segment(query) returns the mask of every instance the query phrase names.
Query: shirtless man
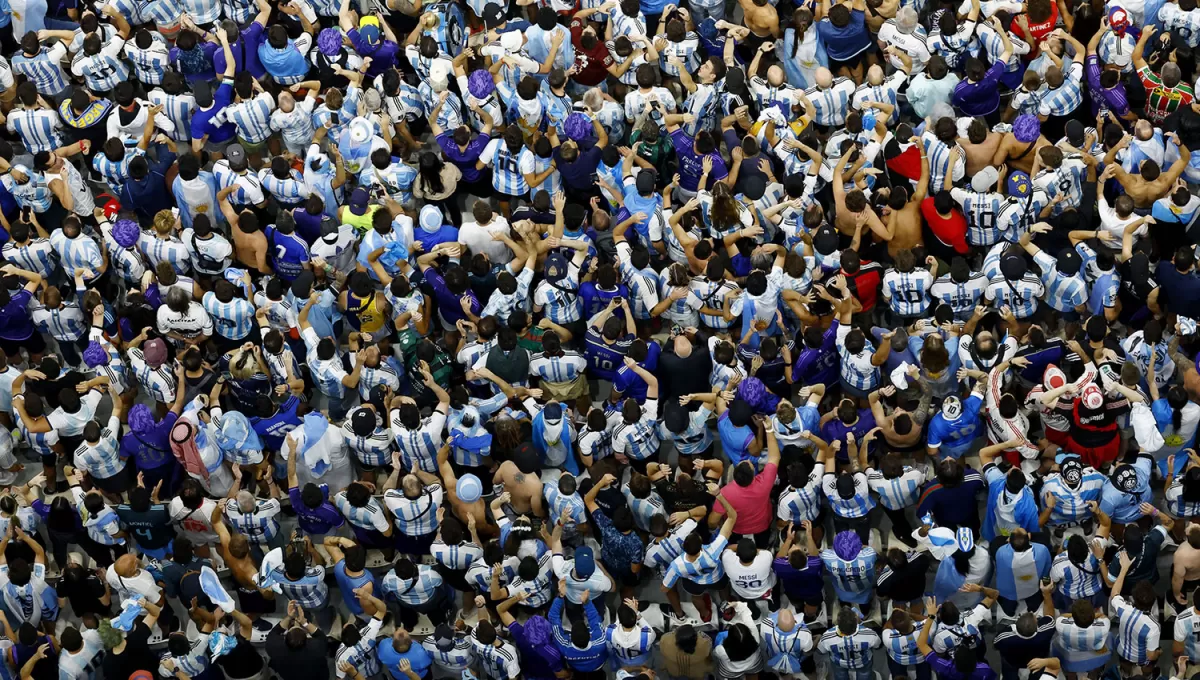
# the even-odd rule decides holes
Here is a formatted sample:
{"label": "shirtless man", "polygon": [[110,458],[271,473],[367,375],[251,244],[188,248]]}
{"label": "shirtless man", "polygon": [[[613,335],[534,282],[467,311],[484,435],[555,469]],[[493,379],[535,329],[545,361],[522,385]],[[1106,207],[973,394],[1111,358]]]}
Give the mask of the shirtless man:
{"label": "shirtless man", "polygon": [[1105,168],[1101,176],[1101,182],[1115,176],[1126,192],[1133,200],[1136,208],[1150,209],[1157,200],[1167,195],[1174,187],[1176,182],[1190,162],[1190,151],[1180,141],[1176,133],[1170,133],[1170,139],[1179,149],[1179,158],[1165,171],[1154,161],[1150,159],[1143,160],[1139,167],[1140,174],[1134,175],[1127,172],[1116,161],[1116,153],[1131,142],[1132,136],[1127,133],[1118,144],[1108,151],[1104,158]]}
{"label": "shirtless man", "polygon": [[750,29],[751,33],[746,42],[747,49],[757,50],[759,45],[781,37],[782,33],[777,10],[766,0],[738,0],[744,14],[744,25]]}
{"label": "shirtless man", "polygon": [[509,460],[502,463],[493,478],[493,484],[503,484],[503,489],[510,497],[510,507],[518,515],[535,515],[539,517],[546,517],[542,494],[542,484],[538,472],[538,456],[529,444],[525,444],[518,448],[514,455],[515,460]]}
{"label": "shirtless man", "polygon": [[[1187,596],[1200,585],[1200,524],[1191,523],[1184,530],[1186,541],[1181,541],[1173,559],[1171,586],[1176,604],[1186,607],[1188,601]],[[1191,456],[1194,460],[1196,454],[1190,450]],[[1200,607],[1200,602],[1195,604]]]}
{"label": "shirtless man", "polygon": [[[836,208],[835,226],[842,234],[853,235],[861,215],[866,225],[881,240],[887,242],[891,240],[893,235],[890,229],[885,227],[868,202],[864,193],[859,188],[847,193],[843,182],[833,181],[832,185]],[[856,157],[861,155],[858,151],[844,153],[834,169],[834,177],[840,177],[845,170],[848,162],[852,156]]]}
{"label": "shirtless man", "polygon": [[[902,452],[911,451],[923,458],[924,448],[920,443],[924,440],[923,417],[918,421],[917,413],[926,413],[930,398],[930,391],[927,384],[920,379],[920,369],[914,366],[908,366],[908,376],[922,391],[921,402],[913,413],[900,408],[895,408],[889,416],[881,403],[881,396],[891,397],[897,390],[891,384],[869,394],[868,399],[875,421],[890,448],[895,451]],[[902,417],[908,420],[910,427],[906,433],[897,432],[896,421]],[[908,343],[906,334],[903,342]]]}
{"label": "shirtless man", "polygon": [[[1040,134],[1040,122],[1037,128],[1037,136],[1031,140],[1034,130],[1032,125],[1038,121],[1035,116],[1019,116],[1013,127],[1013,131],[1004,134],[991,159],[990,165],[997,167],[1005,163],[1010,170],[1019,170],[1031,175],[1036,154],[1041,147],[1051,145],[1050,141]],[[1019,130],[1023,134],[1019,135],[1015,132]],[[1026,130],[1021,128],[1027,126]]]}
{"label": "shirtless man", "polygon": [[487,506],[481,495],[470,501],[465,501],[459,497],[457,490],[458,479],[449,462],[450,450],[449,440],[438,450],[437,459],[439,469],[451,508],[456,516],[466,524],[473,516],[478,531],[482,537],[491,538],[499,536],[499,528],[489,515]]}
{"label": "shirtless man", "polygon": [[[255,581],[259,569],[251,555],[249,542],[246,536],[240,533],[233,536],[222,520],[225,507],[225,502],[218,502],[211,515],[211,523],[218,536],[220,553],[225,563],[230,569],[237,587],[240,606],[252,620],[257,619],[260,614],[256,611],[256,607],[248,602],[264,603],[275,600],[274,590],[260,588]],[[339,539],[327,537],[326,541]]]}
{"label": "shirtless man", "polygon": [[[892,237],[888,241],[888,252],[893,259],[897,253],[923,244],[921,205],[927,196],[930,176],[930,166],[925,146],[919,143],[919,138],[913,137],[914,142],[921,155],[921,176],[910,199],[908,195],[907,186],[903,185],[891,188],[888,205],[888,230],[892,232]],[[952,151],[951,168],[957,160],[958,149]],[[949,178],[951,173],[946,173]]]}
{"label": "shirtless man", "polygon": [[261,228],[257,215],[247,209],[237,213],[229,202],[228,196],[238,188],[235,184],[218,191],[217,195],[219,206],[230,227],[234,248],[235,257],[239,264],[254,272],[265,274],[273,273],[268,261],[269,245],[266,237]]}
{"label": "shirtless man", "polygon": [[972,177],[985,167],[992,167],[994,158],[1005,135],[997,132],[991,131],[983,120],[976,118],[969,125],[967,138],[959,138],[959,144],[966,154],[966,177]]}

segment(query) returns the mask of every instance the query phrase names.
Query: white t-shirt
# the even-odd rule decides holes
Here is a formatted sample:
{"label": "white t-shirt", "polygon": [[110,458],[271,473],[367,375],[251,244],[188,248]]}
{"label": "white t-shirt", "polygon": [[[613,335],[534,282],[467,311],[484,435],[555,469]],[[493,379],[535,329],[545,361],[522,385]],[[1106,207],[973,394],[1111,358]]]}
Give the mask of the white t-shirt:
{"label": "white t-shirt", "polygon": [[[473,221],[462,224],[459,230],[458,242],[468,247],[472,254],[485,253],[493,264],[506,264],[512,259],[513,253],[504,242],[491,239],[493,234],[507,234],[509,230],[509,223],[501,215],[494,215],[492,221],[485,226]],[[522,173],[527,171],[522,167]]]}
{"label": "white t-shirt", "polygon": [[721,557],[724,568],[734,592],[739,596],[748,599],[759,599],[765,597],[772,589],[777,581],[773,568],[773,557],[769,551],[759,550],[753,561],[750,565],[744,565],[733,550],[725,550]]}
{"label": "white t-shirt", "polygon": [[99,390],[92,390],[80,397],[80,409],[74,413],[67,413],[61,407],[57,408],[48,416],[48,420],[59,436],[81,436],[88,422],[92,420],[103,395]]}

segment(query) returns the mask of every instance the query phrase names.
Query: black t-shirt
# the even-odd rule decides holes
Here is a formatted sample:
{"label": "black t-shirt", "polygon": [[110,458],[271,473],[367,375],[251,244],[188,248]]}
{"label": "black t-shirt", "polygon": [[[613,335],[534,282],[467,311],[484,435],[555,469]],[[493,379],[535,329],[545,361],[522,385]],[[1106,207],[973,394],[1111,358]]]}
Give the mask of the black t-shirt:
{"label": "black t-shirt", "polygon": [[262,657],[248,640],[239,633],[237,637],[237,644],[234,649],[218,658],[217,662],[225,672],[227,678],[231,680],[253,677],[261,671],[264,661]]}
{"label": "black t-shirt", "polygon": [[1025,668],[1030,661],[1037,658],[1043,658],[1051,656],[1051,643],[1055,634],[1054,618],[1047,616],[1040,616],[1038,620],[1037,632],[1030,638],[1025,638],[1016,633],[1014,628],[996,635],[994,644],[1001,657],[1007,665],[1019,668]]}
{"label": "black t-shirt", "polygon": [[122,526],[132,532],[138,545],[142,547],[156,550],[167,546],[176,535],[172,524],[167,506],[163,504],[152,504],[146,512],[136,512],[127,503],[116,506],[116,511]]}
{"label": "black t-shirt", "polygon": [[[687,394],[712,392],[712,386],[709,381],[712,363],[710,355],[703,340],[699,338],[695,341],[691,355],[683,359],[671,351],[665,351],[660,355],[658,370],[654,371],[660,382],[660,405]],[[673,342],[668,341],[665,346],[673,347]]]}
{"label": "black t-shirt", "polygon": [[61,580],[56,589],[59,595],[68,599],[74,612],[78,615],[85,613],[103,614],[105,616],[111,616],[111,607],[101,603],[100,599],[105,593],[105,587],[95,574],[89,572],[84,579],[77,581],[65,578]]}
{"label": "black t-shirt", "polygon": [[282,680],[308,680],[312,678],[314,668],[326,669],[327,665],[326,653],[328,648],[328,643],[324,633],[318,629],[300,649],[290,649],[285,641],[283,628],[276,626],[268,636],[266,647],[270,666]]}
{"label": "black t-shirt", "polygon": [[920,600],[925,592],[926,576],[932,558],[928,552],[922,552],[910,559],[906,566],[898,570],[893,569],[889,566],[880,576],[877,586],[877,592],[882,597],[886,597],[897,602],[911,602]]}
{"label": "black t-shirt", "polygon": [[594,146],[586,150],[580,149],[575,160],[571,162],[563,160],[560,149],[555,149],[554,158],[556,165],[565,187],[577,191],[586,191],[597,182],[595,177],[602,155],[602,149]]}
{"label": "black t-shirt", "polygon": [[145,671],[153,674],[157,674],[159,663],[159,656],[151,651],[148,645],[152,632],[142,621],[138,621],[133,628],[125,637],[126,645],[124,650],[119,653],[110,651],[106,654],[102,666],[105,678],[126,678],[138,671]]}

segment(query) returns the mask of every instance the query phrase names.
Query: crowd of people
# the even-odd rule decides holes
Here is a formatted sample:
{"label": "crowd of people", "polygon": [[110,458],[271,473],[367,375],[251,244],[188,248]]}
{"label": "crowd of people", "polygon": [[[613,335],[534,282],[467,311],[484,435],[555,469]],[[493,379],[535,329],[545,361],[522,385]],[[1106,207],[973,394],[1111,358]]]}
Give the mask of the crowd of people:
{"label": "crowd of people", "polygon": [[1200,46],[1198,0],[586,0],[110,0],[0,0],[0,680],[600,679],[911,678],[922,680],[1189,678],[1200,672],[1200,228],[1200,102],[1193,101]]}

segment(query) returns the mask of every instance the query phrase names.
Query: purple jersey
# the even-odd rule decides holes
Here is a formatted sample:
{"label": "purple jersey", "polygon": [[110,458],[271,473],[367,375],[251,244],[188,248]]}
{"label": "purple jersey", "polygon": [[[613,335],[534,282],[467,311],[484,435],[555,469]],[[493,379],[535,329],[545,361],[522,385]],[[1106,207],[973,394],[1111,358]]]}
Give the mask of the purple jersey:
{"label": "purple jersey", "polygon": [[837,382],[839,375],[839,358],[836,348],[836,336],[839,323],[835,319],[828,330],[823,333],[821,347],[813,349],[803,344],[795,364],[793,375],[795,384],[807,385],[818,384],[829,386]]}
{"label": "purple jersey", "polygon": [[343,517],[328,500],[329,492],[327,485],[319,485],[323,498],[323,502],[315,508],[309,508],[302,501],[300,487],[293,487],[289,489],[289,497],[292,507],[297,513],[298,524],[305,533],[315,535],[323,535],[340,526],[344,523]]}

